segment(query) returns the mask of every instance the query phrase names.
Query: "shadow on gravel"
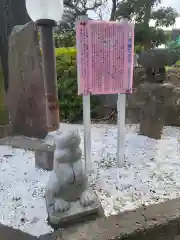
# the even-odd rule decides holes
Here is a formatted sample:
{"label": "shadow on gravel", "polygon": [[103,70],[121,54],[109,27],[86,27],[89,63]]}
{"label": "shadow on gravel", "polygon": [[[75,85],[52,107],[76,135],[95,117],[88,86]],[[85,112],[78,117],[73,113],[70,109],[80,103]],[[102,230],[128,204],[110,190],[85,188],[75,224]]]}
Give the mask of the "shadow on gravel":
{"label": "shadow on gravel", "polygon": [[33,236],[16,229],[11,228],[13,227],[8,227],[1,224],[0,225],[0,240],[52,240],[52,238],[50,234],[42,235],[39,237]]}

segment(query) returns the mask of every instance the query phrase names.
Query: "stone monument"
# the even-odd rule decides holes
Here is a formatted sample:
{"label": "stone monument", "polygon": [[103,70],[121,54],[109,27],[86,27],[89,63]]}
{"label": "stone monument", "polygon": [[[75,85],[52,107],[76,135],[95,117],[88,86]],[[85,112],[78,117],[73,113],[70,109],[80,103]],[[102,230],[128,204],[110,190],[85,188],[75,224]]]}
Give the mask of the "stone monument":
{"label": "stone monument", "polygon": [[39,44],[38,33],[33,22],[31,22],[21,26],[15,26],[12,31],[9,37],[9,56],[8,60],[9,64],[9,86],[8,91],[6,96],[8,108],[10,113],[10,118],[12,125],[12,133],[16,135],[23,135],[28,137],[43,138],[47,135],[48,131],[46,112],[46,102],[43,69],[40,48]]}
{"label": "stone monument", "polygon": [[82,153],[80,146],[81,139],[79,134],[77,130],[72,130],[66,133],[63,133],[55,138],[55,145],[54,160],[53,171],[52,171],[47,185],[46,192],[46,202],[49,220],[50,224],[59,226],[65,224],[70,221],[74,221],[86,216],[98,213],[100,207],[100,203],[97,197],[90,187],[88,187],[88,182],[81,158]]}

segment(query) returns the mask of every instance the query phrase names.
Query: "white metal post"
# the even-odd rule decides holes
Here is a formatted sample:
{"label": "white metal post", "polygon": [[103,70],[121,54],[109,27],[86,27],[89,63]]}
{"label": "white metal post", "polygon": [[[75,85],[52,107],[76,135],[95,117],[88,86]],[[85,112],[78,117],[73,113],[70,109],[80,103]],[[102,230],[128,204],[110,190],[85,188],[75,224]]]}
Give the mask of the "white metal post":
{"label": "white metal post", "polygon": [[91,124],[90,107],[90,95],[85,95],[87,96],[83,96],[83,113],[84,131],[84,148],[85,162],[85,166],[86,172],[90,172],[92,169],[92,164],[91,147]]}
{"label": "white metal post", "polygon": [[[89,94],[87,95],[83,95],[83,115],[84,133],[84,148],[85,164],[85,168],[86,172],[90,172],[92,169],[92,164],[91,147],[91,116],[90,111],[91,113],[90,102],[90,96]],[[88,16],[86,15],[82,15],[77,18],[77,22],[79,20],[88,20]],[[78,89],[80,85],[79,71],[80,72],[78,69]],[[78,42],[76,43],[77,47],[77,51],[78,51],[80,42],[79,44]],[[78,60],[77,58],[77,64],[79,69],[79,67]]]}
{"label": "white metal post", "polygon": [[[126,94],[118,94],[117,107],[117,126],[118,130],[117,135],[117,165],[118,167],[122,167],[124,165],[125,159],[125,132],[126,106]],[[129,32],[128,35],[128,53],[127,51],[128,57],[128,89],[130,89],[131,85],[131,73],[132,61],[132,32]],[[129,24],[128,21],[128,19],[124,19],[124,23]]]}
{"label": "white metal post", "polygon": [[126,94],[118,94],[117,105],[117,167],[121,167],[124,165],[125,143],[124,145],[125,138],[125,119],[126,101]]}

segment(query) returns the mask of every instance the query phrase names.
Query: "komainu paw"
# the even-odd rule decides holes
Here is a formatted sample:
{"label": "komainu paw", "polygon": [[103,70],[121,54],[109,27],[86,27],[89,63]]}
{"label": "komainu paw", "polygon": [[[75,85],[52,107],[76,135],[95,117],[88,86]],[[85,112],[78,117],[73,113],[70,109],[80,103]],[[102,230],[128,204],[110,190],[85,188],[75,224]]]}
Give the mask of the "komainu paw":
{"label": "komainu paw", "polygon": [[96,198],[95,194],[91,191],[87,190],[85,190],[82,194],[80,198],[80,204],[84,207],[90,206],[91,205],[95,202]]}
{"label": "komainu paw", "polygon": [[62,212],[60,213],[68,211],[70,208],[70,203],[64,200],[59,198],[60,199],[56,199],[54,205],[54,211],[57,212]]}

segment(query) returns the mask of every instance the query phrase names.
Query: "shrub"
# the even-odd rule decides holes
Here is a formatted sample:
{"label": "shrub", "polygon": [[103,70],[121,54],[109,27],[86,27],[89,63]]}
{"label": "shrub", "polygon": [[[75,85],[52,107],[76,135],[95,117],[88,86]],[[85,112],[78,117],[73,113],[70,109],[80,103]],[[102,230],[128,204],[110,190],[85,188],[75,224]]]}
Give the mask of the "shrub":
{"label": "shrub", "polygon": [[[82,118],[83,113],[82,96],[78,96],[77,77],[76,52],[76,48],[57,48],[55,52],[56,53],[57,73],[58,89],[58,93],[60,108],[60,117],[65,120],[69,122],[76,122],[83,119]],[[91,96],[91,116],[96,118],[98,110],[97,111],[98,102],[98,98],[93,96],[92,98]]]}
{"label": "shrub", "polygon": [[144,47],[140,45],[136,45],[134,49],[134,52],[137,54],[139,54],[144,51]]}
{"label": "shrub", "polygon": [[77,95],[77,80],[76,59],[76,50],[73,48],[59,48],[61,49],[56,49],[56,55],[57,71],[58,89],[58,93],[60,108],[60,117],[71,122],[76,121],[81,118],[82,112],[82,97]]}

